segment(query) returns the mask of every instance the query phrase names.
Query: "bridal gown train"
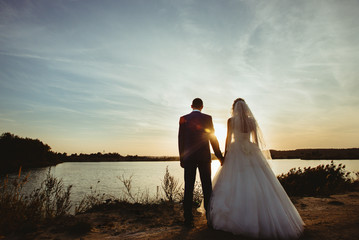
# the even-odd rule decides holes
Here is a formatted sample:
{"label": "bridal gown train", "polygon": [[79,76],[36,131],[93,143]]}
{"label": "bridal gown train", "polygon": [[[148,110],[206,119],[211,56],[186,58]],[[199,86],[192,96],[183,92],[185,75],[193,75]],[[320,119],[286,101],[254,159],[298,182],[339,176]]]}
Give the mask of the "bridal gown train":
{"label": "bridal gown train", "polygon": [[299,214],[274,174],[261,151],[256,144],[250,142],[250,133],[240,133],[236,140],[229,145],[224,164],[217,172],[213,180],[213,190],[210,205],[210,221],[214,229],[227,231],[237,235],[242,235],[257,238],[292,239],[298,238],[303,231],[304,224]]}

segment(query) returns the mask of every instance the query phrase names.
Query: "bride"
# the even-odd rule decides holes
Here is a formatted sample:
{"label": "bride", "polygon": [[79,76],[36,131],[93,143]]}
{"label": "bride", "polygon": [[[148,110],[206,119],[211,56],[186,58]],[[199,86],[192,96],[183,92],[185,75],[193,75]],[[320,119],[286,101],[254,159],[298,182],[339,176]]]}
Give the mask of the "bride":
{"label": "bride", "polygon": [[226,144],[225,160],[223,165],[216,174],[213,180],[213,190],[210,203],[209,216],[210,223],[214,229],[231,232],[235,234],[258,238],[290,239],[299,237],[303,231],[304,224],[299,214],[269,166],[267,162],[266,158],[270,159],[269,150],[265,151],[261,132],[255,119],[252,113],[243,99],[239,98],[234,101],[232,109],[232,116],[228,121],[228,126]]}

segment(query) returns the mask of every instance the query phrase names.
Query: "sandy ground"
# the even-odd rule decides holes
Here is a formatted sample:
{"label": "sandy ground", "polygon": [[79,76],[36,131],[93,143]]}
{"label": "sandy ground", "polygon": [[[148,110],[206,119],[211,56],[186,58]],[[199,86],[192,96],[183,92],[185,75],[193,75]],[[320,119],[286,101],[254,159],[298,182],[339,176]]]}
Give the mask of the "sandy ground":
{"label": "sandy ground", "polygon": [[[207,239],[211,240],[220,239],[249,239],[241,236],[235,236],[229,233],[214,230],[207,227],[206,220],[204,216],[199,213],[195,213],[195,224],[194,228],[189,229],[182,226],[182,209],[180,204],[171,205],[167,204],[148,206],[123,204],[118,204],[115,206],[104,206],[92,212],[55,220],[39,227],[36,231],[25,234],[14,234],[10,236],[0,238],[5,239],[79,239],[87,240],[100,239],[175,239]],[[300,239],[334,240],[339,239],[359,239],[359,192],[353,192],[345,194],[336,195],[326,198],[305,197],[292,199],[306,225],[304,233]]]}

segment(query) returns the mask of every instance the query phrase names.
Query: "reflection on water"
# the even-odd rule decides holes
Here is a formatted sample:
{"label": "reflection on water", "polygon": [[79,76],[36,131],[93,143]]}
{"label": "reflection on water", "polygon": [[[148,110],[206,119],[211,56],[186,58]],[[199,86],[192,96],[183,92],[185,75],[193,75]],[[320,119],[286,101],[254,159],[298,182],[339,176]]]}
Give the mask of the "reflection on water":
{"label": "reflection on water", "polygon": [[[72,194],[72,199],[75,203],[81,200],[87,194],[91,193],[91,190],[101,194],[104,193],[118,198],[123,193],[124,187],[118,177],[123,176],[128,179],[132,176],[132,189],[134,193],[141,191],[147,190],[152,196],[156,196],[157,186],[161,187],[161,181],[165,173],[167,165],[171,175],[175,177],[183,187],[183,171],[178,162],[70,162],[63,163],[51,168],[52,174],[56,177],[63,180],[64,186],[73,185]],[[271,160],[270,165],[276,175],[283,173],[287,173],[291,168],[298,167],[304,168],[309,166],[314,167],[323,164],[330,164],[329,160],[295,160]],[[29,191],[37,187],[45,178],[49,168],[34,169],[30,171],[29,181],[25,186],[25,190]],[[339,160],[334,162],[337,164],[342,163],[346,165],[346,169],[351,172],[359,172],[359,160]],[[216,160],[212,162],[212,178],[220,166],[220,162]],[[29,171],[21,173],[25,176]],[[199,181],[199,174],[197,174],[197,181]]]}

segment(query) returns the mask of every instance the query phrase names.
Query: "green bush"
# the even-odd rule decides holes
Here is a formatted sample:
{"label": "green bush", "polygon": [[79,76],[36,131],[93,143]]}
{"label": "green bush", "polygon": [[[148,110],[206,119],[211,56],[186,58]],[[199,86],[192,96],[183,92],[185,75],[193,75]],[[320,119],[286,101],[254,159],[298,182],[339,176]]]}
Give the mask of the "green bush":
{"label": "green bush", "polygon": [[324,165],[320,165],[314,168],[308,167],[303,169],[299,168],[298,169],[294,168],[289,171],[288,173],[279,175],[278,179],[286,191],[288,195],[293,196],[326,196],[337,193],[341,193],[352,189],[355,184],[356,186],[356,181],[355,181],[349,177],[350,173],[345,170],[345,165],[340,164],[336,166],[332,160],[330,164]]}

